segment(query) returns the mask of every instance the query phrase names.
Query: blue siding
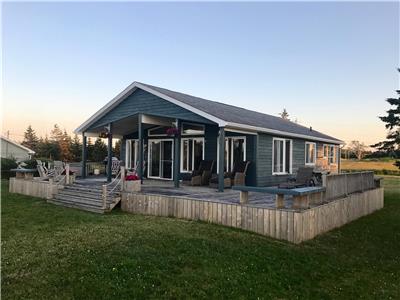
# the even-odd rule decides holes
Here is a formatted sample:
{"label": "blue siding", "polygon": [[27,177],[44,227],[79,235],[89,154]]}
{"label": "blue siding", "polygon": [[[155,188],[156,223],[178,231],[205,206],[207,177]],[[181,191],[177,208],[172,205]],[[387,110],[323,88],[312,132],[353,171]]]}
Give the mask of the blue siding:
{"label": "blue siding", "polygon": [[143,113],[159,116],[174,118],[196,122],[211,124],[212,122],[177,105],[158,97],[145,91],[138,89],[132,94],[91,126],[88,130],[102,126],[107,124],[136,114]]}
{"label": "blue siding", "polygon": [[[278,183],[286,181],[288,177],[293,175],[272,175],[272,145],[273,137],[279,137],[260,133],[258,137],[257,158],[257,177],[256,182],[257,186],[269,186],[278,184]],[[301,166],[305,166],[305,140],[300,139],[292,138],[293,147],[292,158],[292,173],[296,173],[297,169]]]}

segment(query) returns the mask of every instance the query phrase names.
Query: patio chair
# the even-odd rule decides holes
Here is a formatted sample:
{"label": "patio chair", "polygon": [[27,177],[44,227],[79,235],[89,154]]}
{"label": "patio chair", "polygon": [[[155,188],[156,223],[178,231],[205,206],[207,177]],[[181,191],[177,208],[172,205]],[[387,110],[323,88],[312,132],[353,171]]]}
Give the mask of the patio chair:
{"label": "patio chair", "polygon": [[295,178],[289,178],[287,182],[279,184],[278,187],[281,188],[289,188],[287,189],[294,188],[310,186],[314,186],[315,185],[314,178],[313,180],[314,175],[313,173],[314,169],[311,167],[299,167]]}
{"label": "patio chair", "polygon": [[[234,166],[233,170],[230,172],[225,172],[224,175],[224,188],[228,188],[232,186],[233,185],[245,185],[245,179],[248,168],[250,161],[241,161],[243,162],[236,163]],[[218,186],[218,174],[213,174],[210,180],[210,187],[215,188],[219,187]]]}
{"label": "patio chair", "polygon": [[208,185],[211,177],[212,171],[214,164],[214,160],[202,160],[199,165],[198,169],[193,171],[191,175],[191,185],[193,186]]}
{"label": "patio chair", "polygon": [[54,161],[54,175],[57,176],[61,175],[63,173],[64,169],[64,163],[61,161]]}
{"label": "patio chair", "polygon": [[250,166],[250,161],[242,161],[235,164],[232,172],[229,172],[228,175],[230,177],[232,186],[239,185],[245,186],[245,179],[248,168],[249,164]]}

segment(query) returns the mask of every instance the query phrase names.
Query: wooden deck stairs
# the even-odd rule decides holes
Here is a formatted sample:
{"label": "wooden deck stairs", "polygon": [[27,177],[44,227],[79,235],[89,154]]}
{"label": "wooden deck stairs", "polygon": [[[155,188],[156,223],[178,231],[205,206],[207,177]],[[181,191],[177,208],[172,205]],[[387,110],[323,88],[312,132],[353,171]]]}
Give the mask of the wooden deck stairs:
{"label": "wooden deck stairs", "polygon": [[120,189],[118,185],[114,189],[110,186],[107,187],[107,195],[105,201],[103,199],[103,185],[88,185],[76,183],[66,186],[58,192],[54,199],[47,201],[50,203],[67,207],[75,208],[96,213],[102,213],[109,212],[119,203],[121,198],[120,193]]}

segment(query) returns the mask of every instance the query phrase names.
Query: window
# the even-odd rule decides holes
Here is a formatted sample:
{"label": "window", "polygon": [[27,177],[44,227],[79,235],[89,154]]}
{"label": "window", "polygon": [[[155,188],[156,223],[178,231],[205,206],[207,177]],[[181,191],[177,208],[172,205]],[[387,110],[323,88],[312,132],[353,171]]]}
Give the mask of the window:
{"label": "window", "polygon": [[181,134],[184,135],[204,135],[205,131],[204,125],[201,125],[189,123],[182,123]]}
{"label": "window", "polygon": [[323,145],[323,158],[328,158],[329,146],[330,145]]}
{"label": "window", "polygon": [[181,172],[190,172],[197,169],[200,163],[204,158],[204,138],[185,138],[181,140]]}
{"label": "window", "polygon": [[331,164],[336,164],[337,162],[336,147],[333,145],[329,145],[329,146],[328,163]]}
{"label": "window", "polygon": [[277,138],[273,138],[273,151],[272,156],[273,166],[272,172],[274,175],[281,174],[290,174],[292,171],[292,159],[291,155],[292,151],[292,140],[286,139]]}
{"label": "window", "polygon": [[[233,170],[235,163],[246,160],[246,137],[225,137],[224,169],[224,171],[229,172]],[[217,160],[217,173],[219,170],[219,139],[218,137]]]}
{"label": "window", "polygon": [[138,149],[139,143],[138,145],[138,140],[126,140],[126,167],[129,169],[134,169],[137,167],[138,159]]}
{"label": "window", "polygon": [[316,161],[316,143],[308,142],[306,142],[305,145],[305,164],[308,165],[314,165]]}
{"label": "window", "polygon": [[165,136],[167,135],[166,132],[168,128],[169,127],[163,126],[158,126],[153,128],[152,128],[148,130],[148,135],[151,136]]}

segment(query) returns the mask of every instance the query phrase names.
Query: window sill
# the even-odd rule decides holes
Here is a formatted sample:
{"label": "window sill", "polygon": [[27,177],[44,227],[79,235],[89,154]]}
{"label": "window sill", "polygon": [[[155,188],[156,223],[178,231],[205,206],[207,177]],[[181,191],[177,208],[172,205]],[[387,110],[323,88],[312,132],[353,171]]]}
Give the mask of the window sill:
{"label": "window sill", "polygon": [[286,176],[284,175],[288,176],[286,175],[292,175],[292,173],[272,173],[273,176]]}

